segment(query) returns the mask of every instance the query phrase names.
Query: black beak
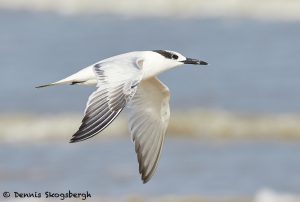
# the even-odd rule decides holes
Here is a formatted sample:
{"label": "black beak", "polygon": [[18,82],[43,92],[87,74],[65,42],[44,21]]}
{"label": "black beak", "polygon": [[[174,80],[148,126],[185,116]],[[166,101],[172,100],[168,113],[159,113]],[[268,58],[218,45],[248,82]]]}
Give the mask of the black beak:
{"label": "black beak", "polygon": [[184,64],[188,64],[201,65],[208,65],[208,63],[204,61],[198,60],[196,59],[186,58],[186,60],[182,61]]}

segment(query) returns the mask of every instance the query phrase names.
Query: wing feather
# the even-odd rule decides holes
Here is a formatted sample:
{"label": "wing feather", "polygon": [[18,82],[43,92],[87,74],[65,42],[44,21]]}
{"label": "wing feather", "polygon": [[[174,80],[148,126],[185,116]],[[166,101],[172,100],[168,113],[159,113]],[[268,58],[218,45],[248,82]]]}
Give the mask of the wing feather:
{"label": "wing feather", "polygon": [[148,182],[151,178],[156,168],[161,152],[165,134],[169,120],[169,99],[170,97],[168,88],[156,78],[151,78],[140,83],[136,93],[129,105],[130,109],[129,118],[129,127],[131,131],[133,141],[135,145],[135,151],[136,151],[139,164],[139,171],[144,183]]}
{"label": "wing feather", "polygon": [[135,93],[137,88],[137,85],[140,81],[142,77],[142,73],[141,68],[137,68],[134,66],[138,65],[134,62],[131,63],[127,62],[123,63],[119,62],[117,63],[110,62],[93,65],[94,71],[98,79],[97,90],[91,94],[88,100],[87,105],[82,123],[78,130],[73,136],[70,142],[76,142],[85,140],[90,138],[96,135],[103,130],[116,118],[131,99]]}

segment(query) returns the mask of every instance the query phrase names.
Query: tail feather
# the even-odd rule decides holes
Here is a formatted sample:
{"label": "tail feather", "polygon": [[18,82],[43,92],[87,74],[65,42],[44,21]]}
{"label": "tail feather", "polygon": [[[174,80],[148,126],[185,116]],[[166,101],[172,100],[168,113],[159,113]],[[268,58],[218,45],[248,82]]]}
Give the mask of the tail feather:
{"label": "tail feather", "polygon": [[69,81],[64,79],[53,83],[37,86],[36,88],[41,88],[53,86],[67,84],[81,83],[80,82],[76,82],[71,80],[72,81]]}
{"label": "tail feather", "polygon": [[41,88],[58,85],[67,84],[73,85],[76,84],[83,84],[87,81],[95,79],[95,75],[92,66],[89,67],[84,69],[70,76],[56,82],[51,83],[49,84],[37,86],[36,88]]}
{"label": "tail feather", "polygon": [[37,86],[34,88],[41,88],[57,85],[53,83],[52,83],[50,84],[49,84]]}

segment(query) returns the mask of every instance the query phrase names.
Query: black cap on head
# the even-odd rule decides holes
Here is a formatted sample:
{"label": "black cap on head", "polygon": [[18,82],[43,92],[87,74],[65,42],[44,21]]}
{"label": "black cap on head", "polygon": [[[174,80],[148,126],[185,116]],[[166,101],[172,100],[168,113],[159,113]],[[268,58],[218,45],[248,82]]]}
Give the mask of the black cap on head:
{"label": "black cap on head", "polygon": [[171,59],[177,60],[178,59],[178,55],[174,54],[174,53],[163,50],[154,50],[152,51],[158,53],[166,58]]}

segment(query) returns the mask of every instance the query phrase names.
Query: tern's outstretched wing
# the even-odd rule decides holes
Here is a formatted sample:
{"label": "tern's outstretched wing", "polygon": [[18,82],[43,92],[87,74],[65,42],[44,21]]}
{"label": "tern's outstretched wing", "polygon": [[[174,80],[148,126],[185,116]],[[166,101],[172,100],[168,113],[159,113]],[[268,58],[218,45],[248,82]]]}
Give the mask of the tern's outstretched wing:
{"label": "tern's outstretched wing", "polygon": [[163,143],[166,130],[168,125],[170,114],[169,106],[169,102],[170,96],[168,88],[156,78],[153,78],[143,81],[139,84],[138,89],[135,95],[132,99],[128,106],[131,108],[129,116],[129,123],[133,141],[135,144],[135,148],[137,155],[139,163],[139,171],[141,175],[142,179],[144,183],[148,182],[152,176],[155,170],[161,151]]}
{"label": "tern's outstretched wing", "polygon": [[119,114],[126,105],[131,99],[135,93],[138,85],[142,77],[142,73],[140,64],[143,62],[135,61],[123,61],[118,63],[114,62],[109,62],[101,63],[94,65],[94,71],[97,76],[98,82],[97,86],[98,88],[95,92],[90,95],[87,105],[82,123],[79,129],[73,136],[70,142],[76,142],[85,140],[94,136],[106,128]]}

